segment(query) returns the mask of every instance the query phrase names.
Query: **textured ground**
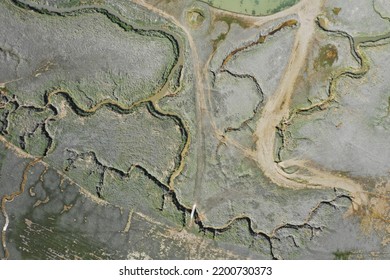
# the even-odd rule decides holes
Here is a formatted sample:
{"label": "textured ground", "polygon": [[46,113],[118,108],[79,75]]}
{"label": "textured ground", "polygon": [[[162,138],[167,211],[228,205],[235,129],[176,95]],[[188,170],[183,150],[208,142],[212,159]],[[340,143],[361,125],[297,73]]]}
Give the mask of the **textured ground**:
{"label": "textured ground", "polygon": [[1,257],[7,259],[279,259],[388,259],[390,255],[390,167],[389,152],[390,102],[388,74],[388,61],[390,42],[390,5],[384,0],[360,0],[353,3],[339,0],[302,0],[291,7],[263,17],[238,14],[214,8],[201,1],[121,0],[5,0],[0,3],[0,21],[4,24],[0,32],[0,181],[2,243]]}

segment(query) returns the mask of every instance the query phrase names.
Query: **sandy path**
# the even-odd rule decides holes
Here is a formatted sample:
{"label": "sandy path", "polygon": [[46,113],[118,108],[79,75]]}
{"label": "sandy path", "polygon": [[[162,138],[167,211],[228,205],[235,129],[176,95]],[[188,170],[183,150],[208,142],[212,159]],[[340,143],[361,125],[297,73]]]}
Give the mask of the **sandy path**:
{"label": "sandy path", "polygon": [[[282,18],[292,14],[298,15],[300,25],[297,32],[292,53],[278,88],[271,99],[265,104],[255,132],[258,140],[256,144],[256,153],[253,157],[252,152],[238,146],[247,156],[255,159],[263,173],[276,184],[285,187],[297,189],[310,188],[338,188],[346,190],[351,193],[354,201],[352,208],[356,209],[361,205],[366,204],[368,199],[361,186],[350,179],[311,167],[308,162],[297,160],[291,160],[279,163],[275,162],[274,155],[276,128],[282,120],[288,118],[290,101],[294,90],[294,86],[299,76],[301,70],[305,65],[311,42],[316,30],[316,18],[321,12],[323,1],[302,0],[302,1],[288,9],[275,14],[257,19],[243,15],[238,16],[249,20],[252,26],[260,26],[267,22]],[[188,29],[173,16],[142,0],[135,0],[134,2],[167,19],[182,29],[186,36],[191,50],[191,58],[193,62],[197,101],[196,116],[198,136],[195,143],[197,152],[197,168],[193,198],[195,204],[201,195],[203,174],[205,165],[205,130],[210,123],[217,137],[224,142],[233,142],[227,138],[222,139],[220,133],[211,119],[208,125],[206,116],[210,117],[207,107],[207,96],[203,84],[209,85],[208,77],[203,76],[201,71],[206,69],[201,64],[197,51],[197,47]],[[299,167],[300,171],[290,174],[283,170],[291,166]],[[219,13],[229,13],[224,10]],[[239,143],[230,143],[235,145]]]}
{"label": "sandy path", "polygon": [[[300,8],[296,12],[299,17],[300,25],[297,32],[293,48],[293,51],[278,88],[272,97],[264,107],[255,132],[258,138],[257,147],[257,161],[259,166],[267,177],[269,177],[276,184],[281,186],[298,189],[307,188],[332,188],[336,187],[351,192],[354,199],[354,209],[368,201],[364,194],[361,186],[349,179],[334,175],[328,172],[309,167],[309,163],[297,160],[291,160],[279,163],[275,162],[274,155],[276,128],[283,119],[287,119],[289,114],[289,104],[294,90],[294,86],[297,80],[301,70],[305,65],[311,41],[316,31],[316,18],[321,12],[322,1],[317,1],[303,0],[299,6],[294,6],[295,9]],[[296,172],[292,174],[286,173],[283,169],[291,166],[295,166],[306,171],[304,172]]]}

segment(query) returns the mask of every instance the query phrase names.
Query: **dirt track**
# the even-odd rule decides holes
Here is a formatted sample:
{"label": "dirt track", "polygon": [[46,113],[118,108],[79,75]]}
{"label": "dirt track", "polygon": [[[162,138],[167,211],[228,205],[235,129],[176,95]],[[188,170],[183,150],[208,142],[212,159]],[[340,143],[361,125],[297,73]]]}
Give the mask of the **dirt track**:
{"label": "dirt track", "polygon": [[[246,155],[255,160],[266,176],[279,186],[296,189],[311,188],[339,188],[349,191],[353,198],[353,207],[356,211],[360,206],[367,204],[368,199],[362,187],[351,179],[335,175],[329,172],[310,167],[310,163],[298,160],[292,160],[276,163],[274,156],[276,129],[279,124],[289,116],[289,107],[295,84],[301,71],[305,65],[311,42],[315,34],[317,16],[321,14],[321,8],[324,0],[317,1],[303,0],[298,4],[278,13],[256,19],[243,15],[239,16],[250,20],[252,26],[260,26],[267,22],[285,17],[291,14],[298,15],[299,25],[293,47],[293,51],[278,87],[264,107],[256,128],[255,134],[258,140],[255,153],[238,146]],[[197,152],[197,172],[193,197],[196,203],[200,195],[202,187],[202,177],[205,157],[204,150],[204,130],[205,122],[209,121],[214,130],[216,138],[220,138],[221,132],[216,128],[212,118],[207,109],[207,93],[209,85],[208,78],[202,75],[201,69],[206,70],[210,60],[205,65],[201,65],[197,51],[197,47],[191,35],[190,31],[173,16],[142,0],[135,0],[134,2],[170,20],[184,31],[188,41],[194,66],[197,106],[196,116],[198,136],[195,143]],[[284,169],[292,166],[298,167],[298,171],[292,174],[286,173]],[[222,141],[235,145],[234,141],[226,137]],[[204,116],[208,116],[209,120],[205,120]],[[205,92],[204,82],[207,86]],[[221,13],[230,13],[224,11]]]}
{"label": "dirt track", "polygon": [[[294,6],[300,20],[300,25],[297,32],[292,53],[282,79],[276,91],[264,107],[255,132],[258,139],[256,150],[257,150],[257,163],[264,173],[269,178],[278,185],[290,188],[298,189],[307,188],[338,188],[350,191],[354,199],[354,210],[367,201],[367,197],[363,193],[363,188],[358,184],[349,179],[343,177],[339,177],[328,172],[309,167],[307,162],[293,160],[277,163],[274,158],[274,154],[276,131],[276,127],[284,120],[288,118],[289,112],[289,104],[294,90],[294,86],[302,69],[305,65],[311,41],[315,33],[316,19],[321,11],[322,1],[313,1],[307,0],[301,2],[299,6]],[[296,172],[292,174],[286,173],[283,168],[294,166],[307,172]]]}

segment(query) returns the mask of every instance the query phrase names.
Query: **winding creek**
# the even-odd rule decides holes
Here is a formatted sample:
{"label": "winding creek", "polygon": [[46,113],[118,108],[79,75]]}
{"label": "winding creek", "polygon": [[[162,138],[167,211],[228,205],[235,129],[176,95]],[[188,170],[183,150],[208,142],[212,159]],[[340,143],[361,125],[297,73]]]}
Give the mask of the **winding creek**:
{"label": "winding creek", "polygon": [[[329,172],[318,170],[312,167],[306,162],[292,160],[279,162],[275,159],[274,150],[276,143],[276,128],[285,129],[289,122],[293,121],[295,116],[303,112],[312,112],[328,103],[333,101],[337,95],[336,86],[339,79],[346,76],[357,78],[362,77],[368,71],[370,66],[361,45],[368,43],[373,43],[390,38],[390,33],[372,37],[363,37],[353,38],[345,32],[328,29],[323,19],[317,17],[321,8],[321,0],[314,5],[309,1],[301,0],[306,3],[299,13],[300,21],[290,20],[284,22],[271,31],[270,35],[285,27],[291,27],[304,22],[298,29],[294,46],[294,56],[290,58],[289,63],[274,99],[266,103],[257,124],[255,133],[261,141],[257,142],[256,151],[248,151],[241,147],[251,158],[256,160],[259,168],[276,184],[284,187],[297,189],[310,188],[332,188],[337,187],[346,190],[352,194],[352,200],[354,211],[367,205],[367,195],[361,185],[347,178],[341,178]],[[177,209],[185,214],[191,215],[201,230],[215,233],[227,231],[234,222],[243,220],[247,222],[251,234],[264,237],[269,243],[272,257],[275,258],[272,251],[272,241],[279,229],[294,227],[298,228],[309,227],[313,233],[315,227],[310,226],[309,221],[316,209],[322,205],[333,201],[322,201],[312,210],[301,224],[291,224],[287,223],[279,226],[270,234],[260,230],[254,230],[249,215],[240,215],[229,220],[222,226],[216,227],[205,225],[200,215],[193,205],[183,205],[176,196],[175,189],[175,180],[183,171],[191,140],[190,129],[184,120],[176,113],[163,110],[159,105],[159,101],[170,94],[169,89],[169,82],[184,64],[184,43],[180,37],[168,28],[150,29],[138,29],[128,23],[114,12],[98,6],[88,6],[79,8],[47,10],[46,7],[28,4],[20,0],[9,0],[14,4],[22,8],[49,15],[58,16],[75,16],[75,14],[95,12],[103,14],[114,23],[126,30],[149,36],[163,36],[169,39],[175,51],[175,62],[163,78],[163,84],[154,94],[147,98],[139,100],[128,106],[114,100],[106,99],[89,108],[85,108],[73,100],[71,94],[65,90],[59,89],[51,91],[45,95],[45,106],[40,109],[46,109],[51,106],[52,98],[57,95],[64,96],[74,111],[81,116],[87,116],[94,113],[103,107],[107,107],[121,114],[126,114],[138,106],[147,105],[156,113],[173,119],[180,128],[183,142],[180,149],[174,170],[170,174],[168,184],[164,184],[153,178],[172,198]],[[325,31],[339,34],[348,38],[351,44],[351,52],[361,67],[357,69],[344,69],[332,74],[329,84],[328,98],[316,104],[290,111],[289,105],[293,89],[291,85],[295,83],[300,70],[304,65],[310,43],[314,33],[316,24]],[[199,89],[197,108],[197,114],[200,118],[197,124],[199,134],[194,144],[200,147],[197,163],[196,185],[194,191],[194,198],[200,199],[199,195],[202,182],[202,174],[204,162],[204,139],[202,127],[207,120],[202,116],[207,110],[206,93]],[[6,211],[6,203],[11,201],[24,192],[24,188],[29,169],[37,163],[46,160],[42,158],[34,158],[25,169],[19,191],[2,197],[1,207],[5,222],[2,231],[2,243],[6,258],[10,257],[6,244],[6,234],[9,223],[9,218]],[[219,71],[228,71],[223,69],[232,57],[250,47],[264,42],[267,36],[260,36],[258,40],[230,52],[223,61]],[[293,174],[288,173],[284,170],[292,166],[297,166],[311,175],[304,172]],[[195,71],[199,85],[205,80],[210,86],[207,77],[203,78],[199,65]],[[147,175],[151,176],[143,167],[139,166]],[[226,136],[226,142],[235,143]],[[215,134],[222,135],[218,130]],[[180,76],[180,86],[183,81]],[[46,153],[51,153],[49,148]],[[299,1],[290,1],[295,3]]]}
{"label": "winding creek", "polygon": [[[85,108],[73,100],[71,94],[65,90],[57,89],[50,92],[45,95],[45,106],[36,109],[43,110],[52,107],[51,101],[54,96],[59,95],[64,96],[73,110],[80,116],[87,116],[93,114],[102,107],[107,107],[121,114],[126,114],[132,111],[136,107],[148,104],[150,109],[163,116],[171,118],[175,121],[180,128],[183,143],[174,170],[170,175],[168,186],[162,183],[152,176],[152,179],[159,185],[174,195],[174,180],[182,171],[184,167],[184,162],[190,143],[190,136],[189,129],[184,121],[175,113],[162,110],[158,104],[161,99],[170,94],[169,89],[169,82],[178,70],[183,67],[184,60],[183,47],[183,43],[180,38],[164,27],[157,29],[138,29],[128,23],[112,11],[98,6],[91,6],[68,9],[57,9],[49,10],[42,6],[29,4],[18,0],[11,0],[12,3],[21,8],[35,11],[35,12],[52,16],[77,16],[77,14],[96,12],[104,15],[115,24],[118,25],[126,31],[136,32],[141,35],[148,36],[162,36],[169,39],[173,47],[175,54],[175,61],[172,67],[168,71],[168,75],[164,76],[162,86],[151,96],[142,100],[137,101],[132,104],[127,106],[115,100],[106,99],[89,108]],[[23,174],[23,179],[19,191],[2,197],[2,213],[5,219],[5,224],[2,230],[2,243],[6,258],[10,257],[6,244],[6,234],[9,223],[9,218],[6,209],[6,202],[10,202],[23,193],[29,169],[37,163],[46,160],[44,158],[35,158],[26,168]],[[191,207],[186,207],[182,205],[176,200],[177,207],[183,211],[191,211]],[[151,176],[145,168],[139,166],[147,176]],[[50,151],[50,145],[45,153],[45,157]],[[182,79],[179,76],[181,84]],[[58,113],[54,108],[54,112]]]}

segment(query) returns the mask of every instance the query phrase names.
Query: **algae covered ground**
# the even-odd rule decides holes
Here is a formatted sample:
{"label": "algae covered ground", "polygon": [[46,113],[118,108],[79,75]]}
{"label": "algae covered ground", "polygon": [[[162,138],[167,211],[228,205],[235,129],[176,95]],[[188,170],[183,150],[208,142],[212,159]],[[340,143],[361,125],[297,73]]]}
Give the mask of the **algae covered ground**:
{"label": "algae covered ground", "polygon": [[390,99],[389,87],[390,7],[387,0],[360,0],[352,3],[340,0],[233,1],[105,0],[5,0],[0,2],[0,153],[1,243],[0,257],[4,259],[390,259],[390,157],[389,153]]}
{"label": "algae covered ground", "polygon": [[228,1],[220,0],[203,0],[207,3],[214,7],[237,13],[245,14],[255,16],[261,16],[273,14],[283,10],[290,7],[300,1],[298,0],[232,0]]}

